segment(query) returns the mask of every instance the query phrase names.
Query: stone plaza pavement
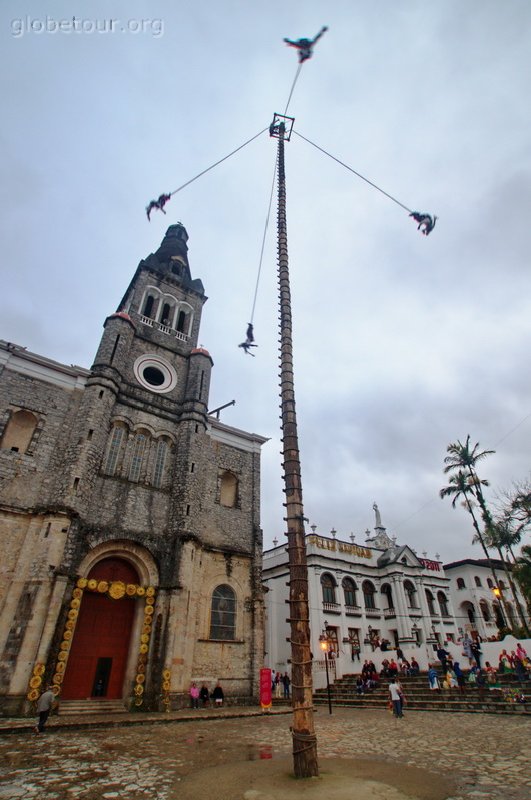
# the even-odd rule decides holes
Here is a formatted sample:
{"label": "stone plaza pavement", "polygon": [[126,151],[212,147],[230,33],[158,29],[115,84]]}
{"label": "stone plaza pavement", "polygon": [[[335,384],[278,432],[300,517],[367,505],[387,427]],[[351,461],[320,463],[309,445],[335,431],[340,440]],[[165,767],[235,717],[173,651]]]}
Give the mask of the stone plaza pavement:
{"label": "stone plaza pavement", "polygon": [[[186,776],[209,767],[262,759],[278,759],[291,755],[291,714],[277,713],[263,715],[241,709],[228,709],[215,714],[201,710],[172,715],[171,721],[159,714],[158,724],[147,720],[142,724],[124,725],[113,719],[80,729],[54,719],[45,735],[36,735],[27,729],[8,733],[8,723],[2,722],[0,736],[0,800],[27,798],[63,800],[138,800],[149,797],[155,800],[177,800]],[[421,767],[455,782],[455,787],[449,796],[454,800],[525,800],[531,799],[531,720],[519,717],[456,713],[406,712],[403,720],[395,720],[388,711],[334,708],[331,717],[326,709],[320,707],[315,716],[319,757],[324,758],[360,758],[374,760],[374,778],[378,779],[378,765],[382,762]]]}

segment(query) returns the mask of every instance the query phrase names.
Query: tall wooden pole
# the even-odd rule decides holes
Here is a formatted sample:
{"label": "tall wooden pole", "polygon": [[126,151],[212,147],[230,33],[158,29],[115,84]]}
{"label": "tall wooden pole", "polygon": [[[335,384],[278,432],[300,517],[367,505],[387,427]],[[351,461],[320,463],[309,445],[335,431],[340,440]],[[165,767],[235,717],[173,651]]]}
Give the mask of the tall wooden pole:
{"label": "tall wooden pole", "polygon": [[285,126],[283,122],[279,125],[278,148],[278,267],[280,330],[280,386],[283,454],[283,467],[290,579],[290,621],[292,662],[293,744],[294,772],[297,778],[314,777],[318,775],[317,742],[314,725],[312,667],[308,599],[308,581],[300,464],[295,403],[293,360],[291,299],[288,262],[284,149]]}

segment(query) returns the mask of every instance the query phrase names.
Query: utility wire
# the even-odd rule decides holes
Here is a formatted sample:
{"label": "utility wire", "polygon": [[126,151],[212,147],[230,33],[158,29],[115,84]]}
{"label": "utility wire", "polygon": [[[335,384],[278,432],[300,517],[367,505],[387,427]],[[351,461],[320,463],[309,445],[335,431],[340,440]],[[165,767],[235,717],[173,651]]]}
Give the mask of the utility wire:
{"label": "utility wire", "polygon": [[397,199],[385,191],[367,178],[362,175],[351,167],[324,149],[301,134],[297,130],[293,130],[295,134],[332,159],[341,165],[371,186],[390,199],[398,205],[410,213],[414,213],[413,211]]}
{"label": "utility wire", "polygon": [[284,116],[286,116],[287,112],[293,93],[296,84],[302,67],[302,61],[298,66],[296,73],[290,92],[286,106],[284,112]]}
{"label": "utility wire", "polygon": [[269,225],[270,217],[275,185],[278,160],[278,152],[276,152],[275,162],[270,196],[262,241],[258,270],[250,320],[253,325],[256,302],[261,273],[266,237]]}
{"label": "utility wire", "polygon": [[200,177],[220,164],[242,149],[268,130],[268,127],[266,127],[227,155],[219,160],[179,187],[170,193],[171,197],[189,185]]}

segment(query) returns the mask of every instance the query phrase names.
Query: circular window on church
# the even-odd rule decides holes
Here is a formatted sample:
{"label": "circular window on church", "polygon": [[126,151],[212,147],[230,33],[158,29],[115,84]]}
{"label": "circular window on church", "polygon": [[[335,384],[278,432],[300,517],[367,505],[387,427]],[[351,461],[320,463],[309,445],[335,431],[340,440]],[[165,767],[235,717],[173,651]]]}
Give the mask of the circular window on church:
{"label": "circular window on church", "polygon": [[166,393],[172,390],[177,384],[177,375],[174,368],[165,360],[154,354],[146,354],[136,359],[133,369],[136,378],[141,385],[150,390],[159,393]]}

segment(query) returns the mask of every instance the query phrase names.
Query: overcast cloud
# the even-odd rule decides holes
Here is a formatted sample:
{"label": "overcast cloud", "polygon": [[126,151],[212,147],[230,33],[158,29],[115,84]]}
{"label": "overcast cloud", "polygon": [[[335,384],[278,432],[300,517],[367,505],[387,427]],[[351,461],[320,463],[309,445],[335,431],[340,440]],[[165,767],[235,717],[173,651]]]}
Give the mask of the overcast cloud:
{"label": "overcast cloud", "polygon": [[[237,404],[223,413],[223,422],[270,437],[263,449],[262,518],[266,547],[284,531],[279,449],[275,216],[271,219],[254,321],[259,350],[253,360],[237,349],[249,321],[277,145],[266,134],[171,199],[166,217],[156,212],[148,224],[143,210],[149,199],[176,188],[270,124],[274,112],[283,112],[297,65],[296,55],[281,39],[315,35],[324,23],[330,28],[302,70],[290,107],[296,130],[353,167],[410,208],[439,215],[433,235],[422,237],[404,210],[296,136],[286,145],[289,247],[294,310],[295,372],[306,515],[322,534],[334,529],[363,543],[365,529],[374,527],[372,504],[376,499],[389,533],[420,551],[450,560],[482,553],[470,544],[473,532],[465,512],[438,498],[447,443],[466,436],[497,452],[483,464],[481,475],[491,480],[492,494],[529,475],[531,444],[530,300],[531,296],[531,166],[529,81],[531,62],[531,7],[528,0],[381,0],[377,2],[297,0],[190,0],[186,2],[4,2],[0,11],[3,112],[1,174],[2,285],[0,337],[62,362],[91,366],[106,316],[116,308],[139,260],[158,248],[167,226],[180,219],[188,230],[192,276],[203,281],[208,298],[200,339],[214,359],[211,408],[236,398]],[[37,32],[35,21],[85,19],[85,31]],[[90,24],[119,19],[113,32],[90,32]]]}

